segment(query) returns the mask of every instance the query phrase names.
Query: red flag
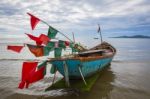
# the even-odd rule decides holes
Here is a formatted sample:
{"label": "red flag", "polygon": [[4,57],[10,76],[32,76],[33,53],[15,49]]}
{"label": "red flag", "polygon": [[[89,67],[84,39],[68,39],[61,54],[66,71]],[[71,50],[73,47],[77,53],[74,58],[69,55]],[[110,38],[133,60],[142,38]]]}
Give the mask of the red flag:
{"label": "red flag", "polygon": [[37,67],[38,62],[23,62],[22,75],[22,80],[25,80],[29,74],[29,73],[33,72],[32,73],[36,70],[36,65]]}
{"label": "red flag", "polygon": [[18,86],[19,89],[23,89],[26,83],[25,81],[21,81]]}
{"label": "red flag", "polygon": [[23,63],[22,72],[22,78],[20,83],[18,87],[18,88],[22,89],[26,86],[27,89],[30,83],[33,83],[42,79],[43,79],[45,74],[44,73],[46,68],[46,64],[45,63],[43,64],[42,65],[36,72],[36,69],[38,62],[25,62]]}
{"label": "red flag", "polygon": [[69,46],[70,44],[70,42],[66,41],[65,42],[65,46]]}
{"label": "red flag", "polygon": [[44,34],[41,34],[39,37],[39,38],[42,42],[42,44],[43,42],[46,46],[47,44],[50,40],[50,38]]}
{"label": "red flag", "polygon": [[31,83],[38,81],[44,78],[44,73],[42,72],[45,72],[45,66],[42,67],[31,75],[29,81]]}
{"label": "red flag", "polygon": [[29,13],[26,13],[32,18],[30,19],[31,25],[32,30],[34,30],[35,26],[39,23],[40,19]]}
{"label": "red flag", "polygon": [[32,74],[33,76],[34,71],[35,72],[37,64],[39,63],[37,62],[23,62],[22,73],[22,78],[20,83],[18,87],[18,88],[23,89],[26,83],[26,88],[28,88],[29,82],[29,78]]}
{"label": "red flag", "polygon": [[10,50],[20,53],[22,49],[24,46],[15,46],[9,45],[8,44],[7,49]]}
{"label": "red flag", "polygon": [[44,55],[44,51],[43,46],[38,46],[27,44],[28,47],[31,52],[37,57],[43,56]]}
{"label": "red flag", "polygon": [[37,46],[38,45],[41,45],[42,43],[42,42],[39,38],[39,37],[34,36],[30,34],[25,33],[29,38],[35,41],[36,41]]}

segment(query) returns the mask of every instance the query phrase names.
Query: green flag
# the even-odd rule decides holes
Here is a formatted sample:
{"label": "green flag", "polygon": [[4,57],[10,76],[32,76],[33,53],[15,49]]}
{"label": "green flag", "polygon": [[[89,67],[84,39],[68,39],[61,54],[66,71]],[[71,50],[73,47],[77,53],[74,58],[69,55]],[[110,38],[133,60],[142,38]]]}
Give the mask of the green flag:
{"label": "green flag", "polygon": [[70,47],[72,50],[72,52],[78,52],[78,50],[79,49],[75,48],[75,44],[74,43],[70,43]]}
{"label": "green flag", "polygon": [[49,26],[48,35],[49,38],[55,38],[56,34],[57,34],[58,30],[54,29],[54,28]]}
{"label": "green flag", "polygon": [[54,48],[55,46],[55,42],[51,42],[53,41],[47,43],[49,44],[45,45],[48,47]]}
{"label": "green flag", "polygon": [[46,71],[47,61],[45,61],[43,62],[37,66],[38,68],[39,69],[43,67],[44,65],[45,67],[45,69],[43,74],[46,75]]}
{"label": "green flag", "polygon": [[79,51],[75,48],[72,48],[72,52],[77,52]]}
{"label": "green flag", "polygon": [[52,64],[50,71],[51,74],[53,74],[57,71],[55,66]]}
{"label": "green flag", "polygon": [[65,41],[59,40],[59,47],[64,48],[66,48]]}
{"label": "green flag", "polygon": [[74,47],[74,43],[70,43],[70,48],[73,48]]}
{"label": "green flag", "polygon": [[45,47],[43,48],[44,50],[44,56],[46,56],[50,54],[48,53],[54,49],[55,48],[51,47]]}
{"label": "green flag", "polygon": [[62,49],[63,48],[55,48],[54,51],[55,58],[57,58],[61,57]]}

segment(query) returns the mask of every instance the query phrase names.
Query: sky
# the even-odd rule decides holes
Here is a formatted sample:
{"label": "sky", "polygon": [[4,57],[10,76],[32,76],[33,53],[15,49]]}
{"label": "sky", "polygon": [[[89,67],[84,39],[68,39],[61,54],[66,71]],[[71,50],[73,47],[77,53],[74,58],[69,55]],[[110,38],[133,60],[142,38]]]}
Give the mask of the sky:
{"label": "sky", "polygon": [[81,42],[87,41],[87,39],[92,39],[99,36],[98,32],[97,34],[98,25],[96,24],[100,24],[103,37],[108,37],[124,35],[138,35],[140,34],[145,35],[149,35],[150,37],[150,0],[1,0],[0,3],[0,38],[10,38],[17,37],[21,38],[27,36],[23,33],[30,33],[34,35],[40,35],[38,34],[43,33],[47,34],[48,26],[42,23],[38,24],[34,31],[31,30],[30,23],[30,18],[27,14],[27,12],[31,13],[41,19],[45,21],[52,26],[58,30],[72,38],[72,32],[74,33],[76,40],[78,40]]}

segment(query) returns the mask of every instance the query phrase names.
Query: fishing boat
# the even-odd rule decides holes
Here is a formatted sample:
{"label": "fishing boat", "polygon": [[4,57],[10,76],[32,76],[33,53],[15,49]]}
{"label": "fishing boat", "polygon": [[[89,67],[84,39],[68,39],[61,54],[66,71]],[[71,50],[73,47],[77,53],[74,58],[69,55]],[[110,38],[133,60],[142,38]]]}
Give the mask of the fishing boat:
{"label": "fishing boat", "polygon": [[113,46],[106,42],[102,42],[102,43],[92,48],[85,51],[79,52],[79,53],[74,55],[71,57],[66,57],[56,58],[50,59],[50,63],[64,76],[66,81],[68,84],[69,86],[69,80],[74,79],[83,79],[84,83],[86,84],[85,78],[91,76],[97,72],[99,71],[106,66],[110,64],[116,52],[116,50]]}
{"label": "fishing boat", "polygon": [[[106,42],[103,42],[101,32],[100,26],[98,23],[98,31],[97,31],[100,35],[101,41],[98,45],[92,48],[88,49],[87,49],[75,41],[74,34],[73,35],[73,40],[72,40],[66,35],[50,25],[46,22],[39,18],[29,13],[27,13],[31,18],[31,29],[34,30],[35,26],[40,22],[44,23],[45,24],[49,27],[47,35],[46,34],[42,34],[38,37],[27,33],[25,33],[28,37],[36,43],[36,45],[26,44],[24,43],[23,45],[19,46],[13,46],[15,45],[8,46],[8,49],[20,53],[21,49],[27,46],[32,54],[36,57],[48,56],[50,51],[54,51],[54,57],[56,58],[51,58],[47,59],[43,62],[40,63],[35,61],[31,62],[32,61],[27,62],[23,62],[22,73],[22,79],[18,87],[18,88],[22,89],[26,86],[27,89],[29,84],[40,80],[43,79],[46,73],[46,67],[48,61],[52,65],[51,70],[54,70],[55,76],[54,74],[53,83],[55,78],[56,72],[57,71],[62,74],[65,79],[66,85],[70,87],[70,80],[74,80],[78,81],[78,79],[82,79],[81,81],[83,80],[85,85],[87,85],[85,78],[91,77],[95,77],[91,75],[93,75],[98,72],[103,68],[110,64],[116,52],[116,49],[110,44]],[[62,49],[66,49],[68,47],[72,49],[72,54],[65,56],[61,56]],[[56,40],[56,36],[58,33],[65,37],[68,40]],[[53,42],[52,38],[53,39],[55,40]]]}

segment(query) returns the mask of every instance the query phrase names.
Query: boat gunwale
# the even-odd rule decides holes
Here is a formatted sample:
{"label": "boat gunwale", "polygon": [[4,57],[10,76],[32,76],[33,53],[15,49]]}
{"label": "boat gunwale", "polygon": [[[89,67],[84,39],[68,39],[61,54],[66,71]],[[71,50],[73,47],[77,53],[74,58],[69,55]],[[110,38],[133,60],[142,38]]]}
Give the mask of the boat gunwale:
{"label": "boat gunwale", "polygon": [[51,58],[50,57],[49,62],[58,61],[72,60],[78,60],[82,62],[87,61],[91,61],[101,59],[110,58],[114,56],[116,54],[114,53],[111,55],[100,56],[96,56],[82,57],[73,57],[67,58],[69,57],[64,58],[60,57],[62,58]]}
{"label": "boat gunwale", "polygon": [[[102,59],[115,57],[113,56],[116,54],[116,50],[113,46],[109,45],[109,48],[105,49],[97,49],[96,50],[111,50],[112,52],[112,54],[108,55],[98,55],[85,57],[83,56],[78,56],[78,54],[74,54],[74,56],[70,57],[65,57],[53,58],[49,58],[48,62],[59,61],[73,60],[78,60],[82,62],[90,61]],[[91,49],[88,50],[95,50],[96,47],[97,48],[98,46],[102,46],[100,45],[96,46]],[[109,44],[105,42],[104,42],[101,44]]]}

